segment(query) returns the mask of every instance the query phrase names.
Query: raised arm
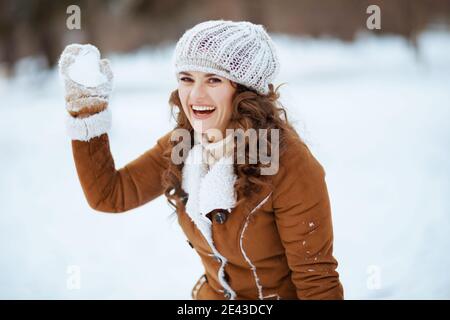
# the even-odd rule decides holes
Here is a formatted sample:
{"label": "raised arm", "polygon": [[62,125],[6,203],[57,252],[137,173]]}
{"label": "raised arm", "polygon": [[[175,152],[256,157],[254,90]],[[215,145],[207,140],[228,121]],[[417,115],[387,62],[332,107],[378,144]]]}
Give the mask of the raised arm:
{"label": "raised arm", "polygon": [[61,56],[59,63],[59,69],[61,77],[64,82],[66,106],[66,126],[67,132],[72,141],[72,151],[78,175],[83,191],[90,206],[97,211],[115,213],[124,212],[142,205],[161,195],[164,191],[161,182],[161,176],[167,165],[162,155],[170,142],[171,132],[161,137],[153,147],[131,162],[120,169],[116,170],[109,143],[108,132],[111,127],[111,113],[108,107],[108,101],[112,88],[113,75],[108,61],[104,59],[100,60],[100,54],[97,48],[91,45],[72,44],[66,47]]}
{"label": "raised arm", "polygon": [[117,171],[111,154],[108,136],[106,133],[87,141],[72,140],[73,155],[78,175],[83,191],[90,206],[97,211],[116,213],[124,212],[140,206],[163,194],[161,178],[162,173],[167,167],[162,155],[170,140],[170,132],[159,139],[153,147]]}

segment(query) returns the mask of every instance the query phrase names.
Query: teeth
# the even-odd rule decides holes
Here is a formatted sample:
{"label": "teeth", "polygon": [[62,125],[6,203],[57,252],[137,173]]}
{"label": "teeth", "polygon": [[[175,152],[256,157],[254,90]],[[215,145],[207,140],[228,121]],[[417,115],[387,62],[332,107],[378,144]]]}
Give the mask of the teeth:
{"label": "teeth", "polygon": [[215,107],[205,106],[201,106],[193,105],[192,108],[193,110],[200,111],[211,110],[215,110]]}

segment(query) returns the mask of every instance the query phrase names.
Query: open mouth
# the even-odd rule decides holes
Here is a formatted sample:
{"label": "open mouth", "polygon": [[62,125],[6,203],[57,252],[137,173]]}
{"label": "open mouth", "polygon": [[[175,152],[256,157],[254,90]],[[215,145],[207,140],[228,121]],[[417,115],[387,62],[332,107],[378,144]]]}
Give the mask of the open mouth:
{"label": "open mouth", "polygon": [[200,119],[204,119],[207,118],[213,114],[213,113],[216,109],[216,107],[212,106],[205,106],[195,105],[191,105],[191,108],[195,117]]}

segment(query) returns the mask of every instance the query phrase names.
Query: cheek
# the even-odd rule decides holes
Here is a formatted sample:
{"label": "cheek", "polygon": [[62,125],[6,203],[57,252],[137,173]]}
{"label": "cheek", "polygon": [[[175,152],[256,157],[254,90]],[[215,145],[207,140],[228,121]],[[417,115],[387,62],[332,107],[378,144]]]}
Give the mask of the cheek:
{"label": "cheek", "polygon": [[221,106],[221,112],[223,116],[223,118],[229,119],[231,117],[232,113],[232,101],[233,93],[228,93],[228,92],[222,96],[220,101],[222,101]]}
{"label": "cheek", "polygon": [[179,87],[178,89],[178,93],[180,101],[182,105],[182,107],[184,111],[187,115],[189,114],[188,111],[188,107],[186,103],[187,102],[188,90],[184,89],[186,88]]}
{"label": "cheek", "polygon": [[232,109],[231,104],[225,104],[221,106],[221,119],[225,121],[228,121],[231,117],[232,113]]}

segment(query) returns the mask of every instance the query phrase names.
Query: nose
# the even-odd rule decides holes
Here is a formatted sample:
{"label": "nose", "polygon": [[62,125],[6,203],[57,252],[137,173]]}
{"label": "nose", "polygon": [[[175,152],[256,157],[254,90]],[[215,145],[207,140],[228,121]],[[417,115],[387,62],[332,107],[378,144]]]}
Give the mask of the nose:
{"label": "nose", "polygon": [[200,82],[198,82],[194,84],[191,91],[190,92],[190,101],[195,104],[197,102],[205,101],[206,95],[206,91],[204,85]]}

